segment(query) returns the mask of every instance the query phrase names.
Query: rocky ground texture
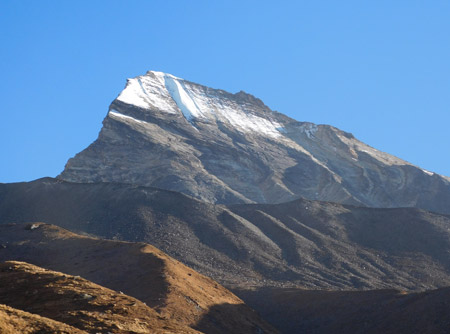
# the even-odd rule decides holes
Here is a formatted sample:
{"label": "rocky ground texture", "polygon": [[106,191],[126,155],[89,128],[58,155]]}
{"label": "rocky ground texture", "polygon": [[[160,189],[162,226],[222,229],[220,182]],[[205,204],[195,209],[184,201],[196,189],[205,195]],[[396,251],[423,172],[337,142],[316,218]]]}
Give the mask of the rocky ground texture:
{"label": "rocky ground texture", "polygon": [[[227,206],[205,203],[182,194],[158,189],[121,184],[104,183],[98,184],[76,184],[53,179],[42,179],[28,183],[0,185],[0,218],[3,223],[16,222],[45,221],[81,233],[86,233],[104,238],[150,243],[187,265],[227,286],[302,286],[307,288],[344,289],[370,289],[391,288],[411,290],[431,289],[450,285],[450,217],[413,208],[385,209],[365,208],[326,202],[300,200],[279,204],[248,204]],[[14,240],[14,234],[7,234],[6,230],[0,236],[0,244],[7,246]]]}

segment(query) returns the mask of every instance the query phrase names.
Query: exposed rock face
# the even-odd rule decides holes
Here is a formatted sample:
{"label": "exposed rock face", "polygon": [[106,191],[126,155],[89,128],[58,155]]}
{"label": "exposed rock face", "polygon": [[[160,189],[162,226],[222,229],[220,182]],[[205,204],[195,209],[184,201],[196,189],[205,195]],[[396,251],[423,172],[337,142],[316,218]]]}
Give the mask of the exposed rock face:
{"label": "exposed rock face", "polygon": [[439,212],[450,213],[450,179],[421,169],[393,156],[379,151],[359,141],[350,134],[330,126],[296,121],[270,109],[260,100],[243,92],[232,94],[200,85],[159,72],[149,72],[145,75],[129,79],[126,87],[111,105],[98,139],[86,149],[69,160],[59,178],[74,182],[90,182],[109,181],[144,185],[182,192],[211,203],[279,203],[303,197],[312,199],[378,207],[417,207]]}

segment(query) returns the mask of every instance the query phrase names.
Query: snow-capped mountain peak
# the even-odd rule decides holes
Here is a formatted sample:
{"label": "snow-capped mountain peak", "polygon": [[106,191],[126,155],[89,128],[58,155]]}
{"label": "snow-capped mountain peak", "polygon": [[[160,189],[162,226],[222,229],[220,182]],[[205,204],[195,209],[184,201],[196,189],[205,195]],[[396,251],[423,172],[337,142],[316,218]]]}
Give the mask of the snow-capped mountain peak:
{"label": "snow-capped mountain peak", "polygon": [[252,132],[273,137],[279,137],[283,131],[282,126],[276,121],[259,116],[247,102],[239,102],[235,95],[242,96],[243,92],[226,97],[217,95],[217,91],[184,80],[167,73],[150,71],[146,75],[128,79],[127,85],[116,100],[147,110],[158,110],[173,114],[181,113],[188,122],[205,121],[214,121],[227,122],[241,132]]}
{"label": "snow-capped mountain peak", "polygon": [[69,181],[82,182],[111,181],[146,185],[182,192],[208,202],[227,203],[257,202],[262,203],[284,202],[302,197],[313,199],[380,207],[414,206],[441,212],[450,212],[450,182],[448,178],[426,171],[396,157],[380,151],[358,140],[352,135],[331,126],[297,121],[270,109],[260,100],[242,91],[235,94],[194,83],[166,73],[150,71],[143,75],[128,80],[125,88],[111,105],[98,139],[85,150],[69,160],[60,177]]}

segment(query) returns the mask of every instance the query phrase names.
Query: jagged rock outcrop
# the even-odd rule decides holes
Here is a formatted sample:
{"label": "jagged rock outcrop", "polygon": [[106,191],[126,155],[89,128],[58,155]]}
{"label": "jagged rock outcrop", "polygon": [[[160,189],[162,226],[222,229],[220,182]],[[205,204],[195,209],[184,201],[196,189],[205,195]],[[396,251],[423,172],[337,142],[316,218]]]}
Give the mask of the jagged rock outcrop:
{"label": "jagged rock outcrop", "polygon": [[450,213],[450,179],[424,170],[395,157],[377,150],[359,141],[350,134],[330,126],[297,121],[269,109],[261,100],[243,92],[234,94],[200,85],[159,72],[151,72],[129,80],[126,87],[110,107],[97,140],[69,161],[59,178],[74,182],[119,182],[150,186],[182,192],[211,203],[279,203],[303,197],[311,199],[378,207],[417,207],[445,213]]}

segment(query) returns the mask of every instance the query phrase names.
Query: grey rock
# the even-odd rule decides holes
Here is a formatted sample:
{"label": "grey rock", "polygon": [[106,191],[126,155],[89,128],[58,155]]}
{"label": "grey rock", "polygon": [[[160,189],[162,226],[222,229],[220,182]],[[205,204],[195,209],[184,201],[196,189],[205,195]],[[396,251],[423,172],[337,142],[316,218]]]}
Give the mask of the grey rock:
{"label": "grey rock", "polygon": [[279,203],[301,198],[375,207],[415,207],[450,214],[450,179],[422,169],[391,155],[377,150],[359,141],[351,134],[330,126],[297,121],[270,109],[260,100],[243,92],[234,94],[200,85],[159,72],[149,72],[145,75],[129,79],[126,87],[111,105],[97,140],[69,161],[58,178],[73,182],[117,182],[149,186],[181,192],[210,203],[234,204],[239,203]]}

